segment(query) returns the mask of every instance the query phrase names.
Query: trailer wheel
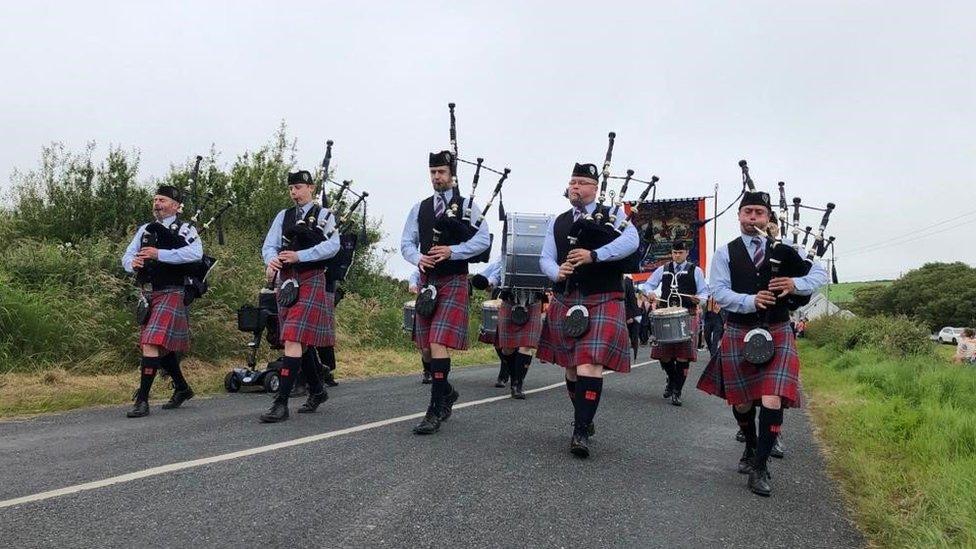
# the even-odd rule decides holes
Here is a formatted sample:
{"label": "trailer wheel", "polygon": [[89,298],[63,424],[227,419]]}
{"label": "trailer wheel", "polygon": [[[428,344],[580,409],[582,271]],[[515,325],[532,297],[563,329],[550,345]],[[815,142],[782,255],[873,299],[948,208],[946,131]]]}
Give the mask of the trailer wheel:
{"label": "trailer wheel", "polygon": [[266,392],[273,393],[277,393],[280,384],[280,380],[279,376],[277,372],[268,372],[263,378],[263,386]]}
{"label": "trailer wheel", "polygon": [[239,391],[241,387],[241,383],[239,378],[236,373],[232,371],[225,376],[224,383],[225,390],[230,393],[235,393]]}

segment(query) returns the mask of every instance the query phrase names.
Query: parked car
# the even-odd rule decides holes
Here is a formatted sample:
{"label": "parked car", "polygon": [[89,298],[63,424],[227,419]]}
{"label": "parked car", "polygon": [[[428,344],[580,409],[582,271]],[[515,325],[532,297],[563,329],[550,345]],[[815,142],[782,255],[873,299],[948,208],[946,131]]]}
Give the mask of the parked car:
{"label": "parked car", "polygon": [[952,344],[954,345],[958,343],[958,339],[960,338],[964,328],[944,327],[938,334],[936,338],[940,343],[948,344]]}

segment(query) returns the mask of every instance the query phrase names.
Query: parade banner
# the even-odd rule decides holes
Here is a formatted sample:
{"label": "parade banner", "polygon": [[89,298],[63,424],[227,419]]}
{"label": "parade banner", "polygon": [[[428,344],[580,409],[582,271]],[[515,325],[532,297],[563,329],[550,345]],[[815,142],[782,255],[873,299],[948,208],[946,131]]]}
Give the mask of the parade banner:
{"label": "parade banner", "polygon": [[686,198],[649,201],[636,205],[637,209],[633,222],[641,236],[640,257],[640,272],[633,275],[635,282],[640,282],[646,279],[654,269],[670,260],[670,252],[673,241],[683,240],[689,248],[689,259],[704,268],[706,260],[706,230],[698,222],[705,220],[705,197]]}

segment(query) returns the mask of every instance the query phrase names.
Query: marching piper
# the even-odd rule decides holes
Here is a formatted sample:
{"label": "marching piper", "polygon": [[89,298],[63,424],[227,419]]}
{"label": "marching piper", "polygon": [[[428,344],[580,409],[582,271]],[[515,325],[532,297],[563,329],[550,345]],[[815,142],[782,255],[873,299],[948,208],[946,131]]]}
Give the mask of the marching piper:
{"label": "marching piper", "polygon": [[[740,202],[738,213],[741,234],[730,242],[718,248],[713,259],[710,275],[710,291],[716,302],[728,315],[718,353],[711,358],[698,383],[699,389],[726,400],[732,407],[733,415],[745,435],[746,446],[738,468],[740,473],[749,474],[749,490],[761,496],[769,496],[772,490],[768,460],[783,421],[783,407],[800,407],[799,371],[800,365],[793,335],[789,325],[789,308],[784,298],[790,294],[810,295],[829,280],[827,273],[816,261],[806,276],[793,276],[797,273],[781,272],[773,278],[773,267],[769,258],[773,251],[770,241],[760,229],[767,225],[772,210],[768,193],[747,191]],[[771,335],[771,359],[757,365],[747,359],[745,338],[757,332],[762,327]]]}
{"label": "marching piper", "polygon": [[[654,342],[651,347],[650,358],[659,360],[667,378],[667,384],[663,395],[665,399],[670,398],[672,406],[682,406],[681,396],[683,387],[686,380],[690,363],[697,360],[699,324],[699,304],[708,298],[708,286],[701,268],[687,260],[689,251],[683,241],[677,240],[672,243],[671,261],[658,267],[646,281],[637,288],[654,300],[658,300],[658,295],[662,296],[659,302],[659,306],[665,302],[671,305],[669,297],[676,292],[681,301],[679,305],[676,299],[674,305],[686,308],[691,318],[691,337],[687,342],[671,343],[662,343]],[[655,293],[660,285],[662,293]]]}
{"label": "marching piper", "polygon": [[[629,341],[625,315],[623,277],[626,259],[638,249],[639,237],[633,226],[629,224],[612,242],[593,250],[572,246],[569,237],[575,222],[585,216],[607,215],[607,208],[596,203],[598,170],[595,164],[575,164],[566,194],[572,207],[549,222],[540,260],[540,268],[554,283],[552,300],[547,310],[537,357],[542,361],[558,364],[565,369],[566,384],[574,409],[574,427],[570,442],[570,452],[581,459],[589,456],[588,440],[594,431],[593,422],[602,393],[604,369],[625,373],[630,371]],[[579,334],[581,316],[588,320],[588,327]],[[622,217],[616,227],[624,222]]]}
{"label": "marching piper", "polygon": [[153,199],[153,214],[155,221],[140,226],[121,259],[125,272],[137,273],[137,280],[144,286],[141,305],[137,312],[143,318],[137,318],[141,325],[139,342],[142,356],[140,363],[140,385],[135,397],[134,406],[126,415],[130,418],[144,417],[149,414],[148,400],[151,387],[157,372],[161,367],[169,373],[174,385],[174,393],[168,402],[162,405],[163,410],[177,408],[195,395],[181,372],[179,354],[188,351],[190,334],[188,310],[184,303],[184,279],[188,266],[202,260],[203,249],[195,228],[177,218],[183,202],[181,190],[169,185],[160,185]]}
{"label": "marching piper", "polygon": [[478,228],[470,235],[449,235],[445,224],[453,221],[455,229],[467,232],[459,215],[464,206],[463,199],[452,181],[455,159],[450,150],[429,154],[429,172],[434,194],[414,205],[407,216],[401,238],[401,255],[409,262],[421,270],[420,282],[421,288],[416,305],[414,340],[420,351],[429,350],[432,378],[430,402],[425,417],[412,431],[417,435],[432,434],[439,430],[442,422],[449,418],[459,394],[448,381],[451,364],[449,350],[467,350],[468,306],[469,300],[468,259],[476,257],[489,248],[490,240],[487,223],[477,224],[481,213],[471,204],[472,216],[468,225]]}
{"label": "marching piper", "polygon": [[312,202],[316,186],[309,171],[301,170],[287,174],[289,195],[295,206],[280,211],[273,220],[262,246],[262,256],[267,267],[266,274],[269,279],[278,278],[277,296],[279,309],[280,338],[284,345],[279,390],[270,409],[259,417],[264,424],[280,422],[289,419],[288,399],[299,372],[303,373],[309,388],[307,400],[299,409],[298,413],[313,413],[328,398],[312,347],[324,347],[334,345],[335,336],[333,324],[329,320],[333,314],[332,303],[326,291],[325,267],[328,260],[339,251],[339,238],[337,232],[327,239],[320,221],[326,209]]}

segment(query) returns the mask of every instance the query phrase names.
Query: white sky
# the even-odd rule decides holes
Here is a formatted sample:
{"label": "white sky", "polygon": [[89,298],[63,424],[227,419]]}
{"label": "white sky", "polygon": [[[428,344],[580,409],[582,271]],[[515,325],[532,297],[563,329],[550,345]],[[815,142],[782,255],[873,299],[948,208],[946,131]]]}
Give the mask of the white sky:
{"label": "white sky", "polygon": [[[830,229],[838,238],[838,270],[843,281],[889,278],[929,261],[976,261],[976,190],[976,5],[971,2],[533,2],[7,2],[0,7],[0,176],[1,186],[13,170],[35,168],[42,145],[59,140],[75,151],[95,139],[102,155],[111,143],[141,150],[143,179],[165,174],[169,166],[215,146],[227,161],[266,142],[282,119],[298,142],[300,163],[309,169],[319,164],[327,137],[336,140],[333,167],[371,193],[370,213],[382,215],[388,246],[396,245],[409,205],[428,194],[427,152],[447,147],[447,102],[457,102],[461,154],[513,169],[505,197],[508,211],[557,212],[568,207],[560,195],[574,161],[601,162],[608,130],[618,132],[613,171],[661,176],[659,198],[708,195],[718,181],[723,205],[739,191],[738,159],[748,158],[756,183],[772,192],[780,179],[807,204],[837,203]],[[729,241],[737,231],[731,214],[719,223],[719,241]],[[391,274],[406,275],[410,267],[396,253],[388,262]],[[483,203],[495,178],[483,178],[479,200]],[[468,171],[462,173],[463,187],[470,189]],[[820,218],[807,212],[804,225]]]}

